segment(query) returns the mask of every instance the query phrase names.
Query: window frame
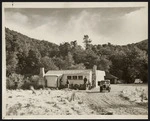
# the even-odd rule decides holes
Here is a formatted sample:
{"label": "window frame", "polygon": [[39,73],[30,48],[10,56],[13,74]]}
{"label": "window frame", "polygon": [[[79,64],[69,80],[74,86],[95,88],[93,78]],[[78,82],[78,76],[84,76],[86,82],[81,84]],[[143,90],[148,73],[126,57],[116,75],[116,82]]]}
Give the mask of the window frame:
{"label": "window frame", "polygon": [[[78,80],[83,80],[83,76],[78,76]],[[80,79],[80,77],[81,77],[81,78]]]}
{"label": "window frame", "polygon": [[[77,80],[78,79],[77,76],[72,76],[73,81],[74,80]],[[74,78],[75,77],[77,78]]]}
{"label": "window frame", "polygon": [[[72,79],[72,76],[67,76],[67,79],[70,80]],[[71,78],[68,78],[69,77]]]}

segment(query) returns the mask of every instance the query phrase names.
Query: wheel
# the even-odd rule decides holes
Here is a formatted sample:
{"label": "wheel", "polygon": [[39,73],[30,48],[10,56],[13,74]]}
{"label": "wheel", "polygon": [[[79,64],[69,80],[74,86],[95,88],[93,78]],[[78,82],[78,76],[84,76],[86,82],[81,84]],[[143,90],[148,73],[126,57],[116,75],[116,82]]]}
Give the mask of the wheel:
{"label": "wheel", "polygon": [[101,86],[100,88],[100,92],[104,91],[103,90]]}
{"label": "wheel", "polygon": [[108,91],[109,92],[110,92],[111,88],[109,86]]}

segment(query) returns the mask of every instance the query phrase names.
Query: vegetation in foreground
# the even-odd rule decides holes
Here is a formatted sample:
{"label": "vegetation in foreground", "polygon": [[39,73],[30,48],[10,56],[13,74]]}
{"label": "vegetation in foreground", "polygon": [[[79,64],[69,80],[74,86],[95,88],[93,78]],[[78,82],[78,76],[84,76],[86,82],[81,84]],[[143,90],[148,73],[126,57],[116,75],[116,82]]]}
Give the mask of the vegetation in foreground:
{"label": "vegetation in foreground", "polygon": [[112,85],[112,91],[108,93],[100,93],[98,88],[95,92],[95,90],[86,91],[80,90],[67,90],[69,89],[63,90],[52,90],[48,89],[42,90],[35,90],[35,93],[32,93],[32,90],[7,90],[6,95],[7,101],[6,108],[6,112],[7,116],[32,115],[147,115],[148,113],[148,102],[147,98],[148,94],[148,90],[147,86],[130,86]]}

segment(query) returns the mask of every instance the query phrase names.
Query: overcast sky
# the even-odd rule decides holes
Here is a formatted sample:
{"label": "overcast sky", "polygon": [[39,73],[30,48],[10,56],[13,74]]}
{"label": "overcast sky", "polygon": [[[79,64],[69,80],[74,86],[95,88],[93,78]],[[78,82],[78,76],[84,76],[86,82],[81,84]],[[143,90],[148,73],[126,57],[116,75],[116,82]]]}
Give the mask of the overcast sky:
{"label": "overcast sky", "polygon": [[78,44],[83,45],[83,36],[87,34],[92,40],[92,44],[103,44],[109,42],[113,44],[121,45],[138,42],[148,38],[148,12],[147,8],[143,7],[120,7],[114,8],[108,7],[110,8],[5,8],[5,26],[12,30],[18,31],[19,32],[30,37],[42,40],[46,40],[54,43],[59,44],[63,42],[69,42],[77,39]]}

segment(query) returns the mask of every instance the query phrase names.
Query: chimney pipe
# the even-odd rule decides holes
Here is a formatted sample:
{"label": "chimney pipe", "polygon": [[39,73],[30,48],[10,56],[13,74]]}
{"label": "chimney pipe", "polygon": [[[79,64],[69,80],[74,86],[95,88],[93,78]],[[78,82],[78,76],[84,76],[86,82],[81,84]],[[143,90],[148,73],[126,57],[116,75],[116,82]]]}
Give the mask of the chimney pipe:
{"label": "chimney pipe", "polygon": [[97,68],[97,66],[95,64],[93,67],[93,71],[96,72]]}
{"label": "chimney pipe", "polygon": [[93,66],[92,75],[92,84],[95,88],[96,84],[96,74],[97,66],[95,65]]}
{"label": "chimney pipe", "polygon": [[43,77],[44,77],[45,73],[44,68],[40,68],[40,76]]}

